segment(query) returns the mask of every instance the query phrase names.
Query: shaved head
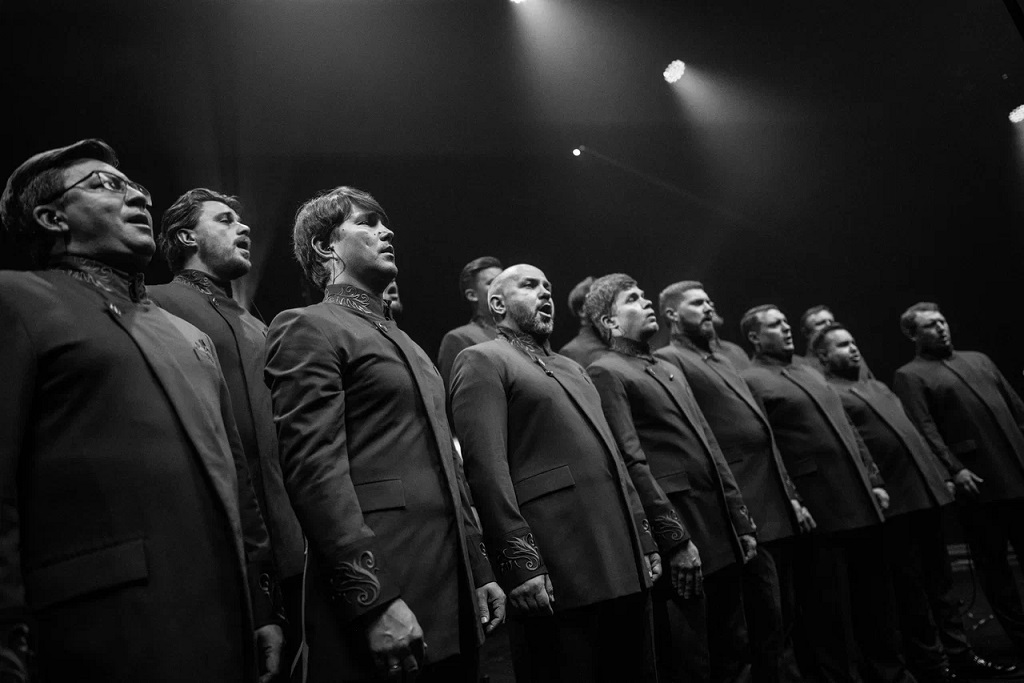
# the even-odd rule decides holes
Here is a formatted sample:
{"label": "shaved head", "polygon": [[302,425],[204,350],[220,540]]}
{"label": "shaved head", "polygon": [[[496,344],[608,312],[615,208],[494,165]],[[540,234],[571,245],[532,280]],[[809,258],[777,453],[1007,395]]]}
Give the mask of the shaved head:
{"label": "shaved head", "polygon": [[489,301],[496,296],[504,297],[509,286],[514,284],[523,277],[533,276],[542,279],[546,279],[544,273],[534,266],[527,264],[517,264],[507,268],[494,278],[489,287],[487,296]]}
{"label": "shaved head", "polygon": [[514,329],[532,334],[539,338],[545,338],[552,333],[554,318],[554,305],[551,299],[551,286],[544,273],[534,266],[527,264],[517,264],[502,271],[492,282],[488,290],[488,305],[494,320]]}

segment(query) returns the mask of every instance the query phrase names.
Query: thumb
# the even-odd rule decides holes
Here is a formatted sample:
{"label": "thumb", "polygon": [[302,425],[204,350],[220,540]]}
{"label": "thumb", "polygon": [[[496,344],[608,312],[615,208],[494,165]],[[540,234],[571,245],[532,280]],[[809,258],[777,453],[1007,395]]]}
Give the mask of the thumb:
{"label": "thumb", "polygon": [[487,602],[487,597],[486,593],[482,595],[478,593],[478,612],[481,623],[486,624],[489,620],[489,608]]}
{"label": "thumb", "polygon": [[544,578],[545,589],[548,594],[549,600],[552,604],[555,600],[552,584],[550,580],[550,576],[546,574]]}

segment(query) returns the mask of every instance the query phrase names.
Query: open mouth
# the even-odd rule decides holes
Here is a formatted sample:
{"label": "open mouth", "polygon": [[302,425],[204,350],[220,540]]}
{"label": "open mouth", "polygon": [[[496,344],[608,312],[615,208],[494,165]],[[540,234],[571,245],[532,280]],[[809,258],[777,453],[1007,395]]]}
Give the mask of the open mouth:
{"label": "open mouth", "polygon": [[251,245],[249,239],[242,239],[236,242],[236,247],[237,247],[246,251],[249,251]]}
{"label": "open mouth", "polygon": [[545,302],[538,307],[537,312],[541,316],[542,320],[547,321],[552,319],[553,315],[553,305],[549,302]]}
{"label": "open mouth", "polygon": [[127,222],[138,227],[143,228],[151,232],[152,228],[150,221],[148,217],[144,215],[135,215],[127,220]]}

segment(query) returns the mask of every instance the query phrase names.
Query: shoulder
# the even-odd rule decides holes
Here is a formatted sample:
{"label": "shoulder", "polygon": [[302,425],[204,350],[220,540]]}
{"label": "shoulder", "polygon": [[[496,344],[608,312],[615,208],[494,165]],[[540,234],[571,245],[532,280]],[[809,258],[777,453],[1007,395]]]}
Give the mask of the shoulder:
{"label": "shoulder", "polygon": [[0,272],[0,300],[13,302],[22,299],[53,295],[55,291],[55,284],[47,271],[11,271],[5,270]]}

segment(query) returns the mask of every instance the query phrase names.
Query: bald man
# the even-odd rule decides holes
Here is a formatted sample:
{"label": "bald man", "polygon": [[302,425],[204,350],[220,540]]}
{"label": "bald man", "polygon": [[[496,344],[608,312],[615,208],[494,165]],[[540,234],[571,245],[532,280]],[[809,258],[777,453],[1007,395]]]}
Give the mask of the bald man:
{"label": "bald man", "polygon": [[551,350],[549,339],[555,319],[550,283],[541,270],[524,264],[504,270],[492,283],[488,292],[489,308],[497,324],[498,339],[467,348],[456,358],[451,381],[451,406],[456,432],[462,444],[466,475],[482,522],[487,550],[510,604],[514,663],[518,681],[637,681],[644,665],[645,604],[647,590],[660,571],[660,561],[647,519],[602,411],[599,395],[580,364]]}

